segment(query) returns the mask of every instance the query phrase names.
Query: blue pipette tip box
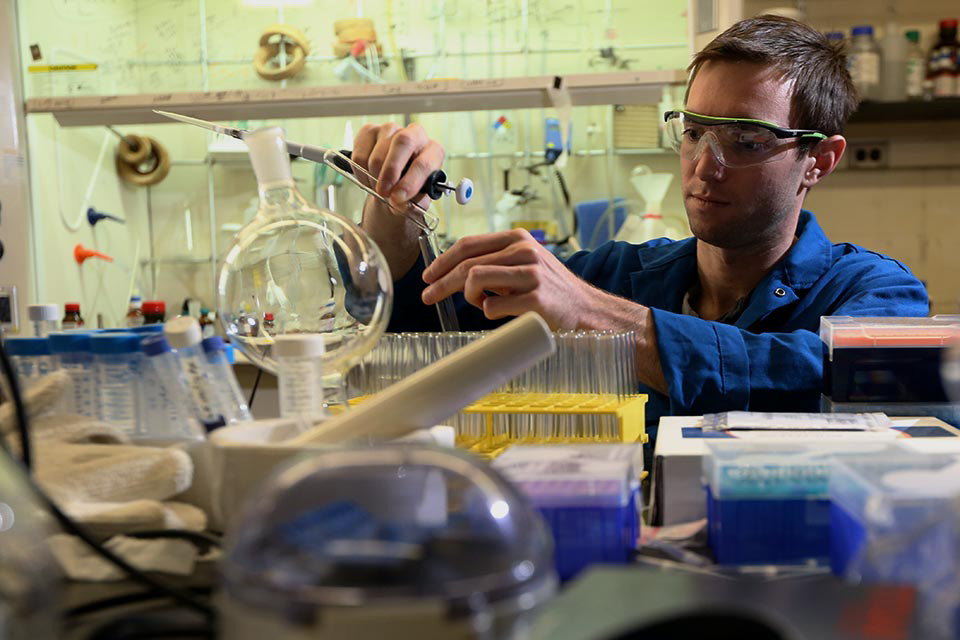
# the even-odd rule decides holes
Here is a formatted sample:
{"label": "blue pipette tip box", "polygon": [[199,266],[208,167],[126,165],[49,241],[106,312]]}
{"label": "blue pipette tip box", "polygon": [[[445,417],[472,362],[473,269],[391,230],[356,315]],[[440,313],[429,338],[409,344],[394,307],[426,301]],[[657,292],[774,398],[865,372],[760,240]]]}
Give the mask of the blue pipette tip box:
{"label": "blue pipette tip box", "polygon": [[494,461],[494,466],[524,493],[538,509],[552,531],[555,544],[555,566],[561,580],[569,580],[590,564],[630,562],[639,534],[639,513],[642,501],[639,491],[639,482],[642,471],[642,446],[617,444],[556,444],[552,445],[514,445]]}

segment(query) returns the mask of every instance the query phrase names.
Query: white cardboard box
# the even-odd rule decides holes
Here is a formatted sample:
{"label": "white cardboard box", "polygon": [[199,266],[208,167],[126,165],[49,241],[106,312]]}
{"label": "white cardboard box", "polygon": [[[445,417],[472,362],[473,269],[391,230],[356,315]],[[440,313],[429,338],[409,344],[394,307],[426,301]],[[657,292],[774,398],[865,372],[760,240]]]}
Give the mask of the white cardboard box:
{"label": "white cardboard box", "polygon": [[[654,526],[671,525],[706,518],[706,499],[701,480],[702,459],[707,450],[705,443],[707,439],[734,437],[726,434],[706,435],[699,427],[700,416],[676,417],[661,417],[654,455],[652,472],[653,480],[650,499],[652,507],[650,521]],[[894,426],[891,432],[740,432],[744,438],[789,439],[795,442],[818,439],[873,442],[880,440],[897,440],[921,452],[934,453],[960,453],[960,431],[939,419],[927,417],[891,417]]]}

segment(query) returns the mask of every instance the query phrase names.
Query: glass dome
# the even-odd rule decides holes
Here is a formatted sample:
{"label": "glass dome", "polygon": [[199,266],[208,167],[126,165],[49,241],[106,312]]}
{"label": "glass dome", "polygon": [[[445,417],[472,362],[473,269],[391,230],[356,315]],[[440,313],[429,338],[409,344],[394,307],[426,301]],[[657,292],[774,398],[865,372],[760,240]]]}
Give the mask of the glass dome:
{"label": "glass dome", "polygon": [[260,201],[256,217],[239,231],[225,254],[217,280],[218,316],[227,337],[254,363],[274,373],[277,369],[272,353],[273,335],[295,333],[317,333],[325,336],[324,369],[330,373],[345,372],[376,344],[388,324],[392,300],[392,278],[380,249],[355,223],[332,212],[315,207],[299,193],[292,178],[282,130],[276,127],[249,132],[246,138],[259,187]]}
{"label": "glass dome", "polygon": [[483,463],[460,452],[408,445],[325,451],[294,464],[273,477],[228,532],[227,557],[224,565],[225,637],[254,637],[254,633],[299,631],[308,637],[395,638],[513,638],[531,622],[529,612],[553,594],[557,585],[552,556],[552,540],[538,513],[532,509],[502,477]]}

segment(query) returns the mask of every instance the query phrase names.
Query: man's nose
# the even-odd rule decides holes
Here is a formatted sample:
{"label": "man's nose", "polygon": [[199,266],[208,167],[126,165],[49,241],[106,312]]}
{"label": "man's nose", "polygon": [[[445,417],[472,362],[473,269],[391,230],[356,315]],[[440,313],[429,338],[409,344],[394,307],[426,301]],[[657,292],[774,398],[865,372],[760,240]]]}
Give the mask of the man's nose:
{"label": "man's nose", "polygon": [[706,132],[698,142],[693,159],[695,166],[695,175],[702,180],[721,180],[725,174],[725,167],[721,160],[722,154],[719,142],[713,132]]}

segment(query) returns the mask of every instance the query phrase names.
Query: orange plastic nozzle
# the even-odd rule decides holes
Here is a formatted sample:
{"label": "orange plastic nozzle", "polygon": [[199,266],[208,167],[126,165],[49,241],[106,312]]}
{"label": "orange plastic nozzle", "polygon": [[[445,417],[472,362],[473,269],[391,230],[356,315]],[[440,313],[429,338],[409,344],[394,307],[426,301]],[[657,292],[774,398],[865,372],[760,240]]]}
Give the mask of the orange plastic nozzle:
{"label": "orange plastic nozzle", "polygon": [[87,259],[95,257],[102,259],[108,262],[114,262],[112,257],[97,251],[83,247],[82,244],[77,244],[74,249],[74,257],[77,263],[82,265]]}

